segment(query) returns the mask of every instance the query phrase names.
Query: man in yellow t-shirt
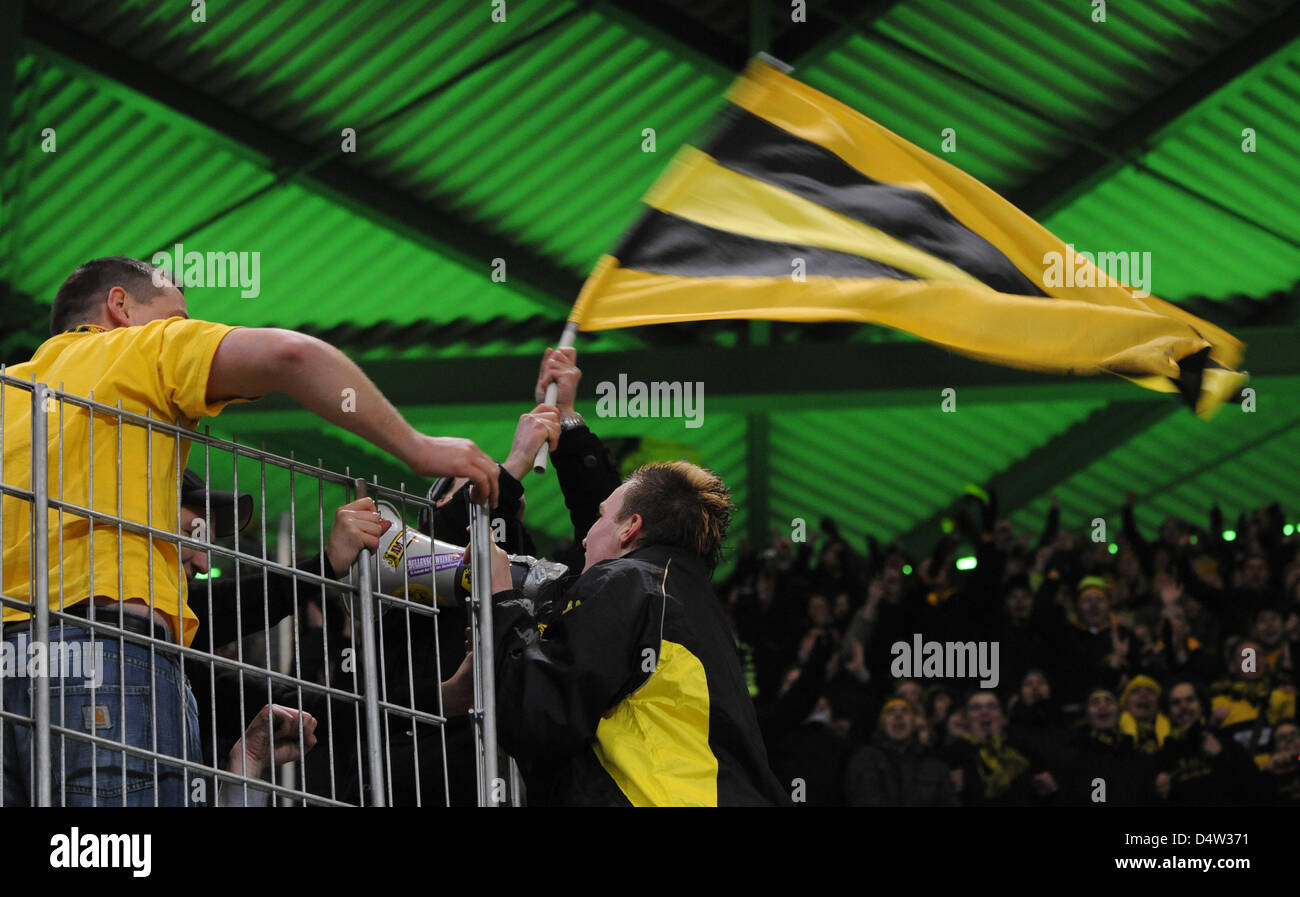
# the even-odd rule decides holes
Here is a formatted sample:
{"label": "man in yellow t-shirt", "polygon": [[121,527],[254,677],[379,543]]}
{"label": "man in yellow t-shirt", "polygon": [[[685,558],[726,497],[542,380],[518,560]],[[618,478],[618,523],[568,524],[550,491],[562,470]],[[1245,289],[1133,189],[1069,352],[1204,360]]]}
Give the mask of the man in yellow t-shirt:
{"label": "man in yellow t-shirt", "polygon": [[[162,271],[137,259],[99,258],[80,266],[60,287],[51,310],[52,335],[28,361],[6,369],[12,379],[37,383],[166,424],[193,430],[200,419],[216,415],[229,401],[254,399],[281,390],[306,408],[392,454],[420,476],[469,476],[479,500],[496,501],[497,464],[469,440],[421,435],[410,426],[355,364],[323,341],[280,329],[232,327],[188,318],[185,295]],[[188,645],[199,623],[185,603],[186,588],[176,543],[80,512],[82,508],[171,534],[179,530],[178,494],[190,444],[175,433],[132,419],[56,401],[46,406],[48,491],[52,501],[74,506],[50,511],[48,571],[50,609],[119,626],[130,633]],[[135,641],[108,640],[100,635],[104,661],[82,681],[52,686],[53,723],[172,757],[199,759],[194,704],[175,654]],[[191,794],[184,770],[137,756],[123,755],[77,739],[53,736],[53,800],[66,804],[186,804]],[[34,595],[31,543],[34,530],[30,501],[6,493],[0,501],[2,554],[3,640],[11,658],[26,638]],[[3,432],[1,477],[7,486],[31,490],[31,391],[0,382]],[[31,728],[3,723],[4,805],[35,802]],[[4,710],[30,716],[30,680],[7,675],[3,681]],[[51,642],[90,642],[89,629],[51,622]],[[344,411],[344,388],[356,398]]]}

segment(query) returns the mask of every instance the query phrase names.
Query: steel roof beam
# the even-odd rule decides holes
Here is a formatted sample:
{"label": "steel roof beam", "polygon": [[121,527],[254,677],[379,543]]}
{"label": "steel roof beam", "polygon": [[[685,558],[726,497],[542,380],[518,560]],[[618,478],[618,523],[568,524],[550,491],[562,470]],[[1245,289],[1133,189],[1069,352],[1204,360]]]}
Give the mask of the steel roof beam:
{"label": "steel roof beam", "polygon": [[603,0],[593,8],[602,16],[660,47],[688,61],[700,70],[727,83],[743,69],[748,59],[748,49],[746,43],[703,27],[684,12],[664,4],[637,4],[628,9],[609,0]]}
{"label": "steel roof beam", "polygon": [[[25,2],[14,2],[0,6],[0,133],[8,137],[12,132],[13,123],[17,117],[13,108],[17,98],[17,67],[22,54],[21,40]],[[0,305],[7,309],[15,298],[8,284],[0,285]],[[12,214],[14,197],[0,193],[0,214]],[[20,179],[14,193],[21,194],[23,186]],[[0,177],[0,190],[7,179]],[[12,263],[12,257],[5,260],[6,267]],[[12,240],[12,233],[6,232],[5,236]],[[9,248],[0,243],[0,247]]]}
{"label": "steel roof beam", "polygon": [[[749,41],[743,41],[708,28],[681,11],[665,4],[642,4],[629,9],[607,0],[594,7],[602,15],[644,38],[689,61],[704,72],[728,82],[743,69],[750,55],[750,46],[756,34],[763,33],[762,23],[750,22]],[[866,30],[902,0],[829,0],[808,5],[806,22],[790,22],[785,32],[778,33],[770,51],[773,56],[786,63],[805,68],[814,64],[856,34]],[[785,10],[787,5],[779,4],[777,8]]]}
{"label": "steel roof beam", "polygon": [[[630,380],[703,382],[710,408],[750,412],[799,407],[845,408],[938,405],[942,388],[958,389],[960,401],[992,402],[1077,400],[1101,398],[1179,404],[1173,396],[1145,391],[1116,376],[1062,377],[981,363],[921,341],[870,343],[804,341],[757,346],[688,345],[626,351],[597,351],[581,333],[577,342],[588,396],[600,381],[616,382],[621,373]],[[527,401],[536,378],[538,359],[532,353],[361,361],[363,368],[395,404],[413,406],[464,404],[483,407]],[[1246,370],[1254,377],[1300,376],[1300,328],[1294,322],[1276,326],[1234,327],[1232,332],[1246,344]],[[0,309],[0,362],[24,361],[47,335],[48,306],[16,291],[15,300]],[[336,329],[320,329],[317,334],[348,351],[358,346],[358,339]],[[287,399],[272,397],[248,409],[282,410],[293,406]],[[429,383],[441,384],[435,396],[429,396]]]}
{"label": "steel roof beam", "polygon": [[1218,90],[1300,36],[1300,4],[1294,4],[1275,17],[1257,27],[1220,53],[1186,74],[1160,94],[1149,99],[1096,137],[1093,143],[1111,150],[1111,155],[1079,145],[1062,159],[1008,192],[1007,199],[1033,217],[1043,218],[1067,204],[1124,165],[1132,153],[1147,150],[1149,141],[1163,129]]}
{"label": "steel roof beam", "polygon": [[[956,388],[959,402],[1078,401],[1104,399],[1183,406],[1173,395],[1145,391],[1121,378],[1110,376],[1070,377],[1049,375],[977,362],[923,342],[866,344],[834,343],[775,344],[764,347],[738,346],[726,349],[703,346],[612,352],[584,352],[580,334],[578,345],[583,373],[583,395],[590,398],[601,381],[616,383],[621,374],[631,381],[703,382],[708,408],[721,411],[750,412],[819,408],[938,406],[943,388]],[[495,405],[529,404],[539,358],[528,354],[361,362],[366,372],[395,404],[400,406],[465,405],[480,409]],[[1300,341],[1300,327],[1241,328],[1236,333],[1247,345],[1248,370],[1255,377],[1300,376],[1300,355],[1293,350]],[[249,407],[280,411],[292,405],[274,397]],[[434,397],[428,390],[431,383],[440,385]]]}
{"label": "steel roof beam", "polygon": [[22,54],[21,43],[25,3],[21,2],[11,2],[0,7],[0,134],[10,135],[13,118],[12,106],[16,96],[16,69]]}
{"label": "steel roof beam", "polygon": [[795,71],[810,68],[835,51],[854,36],[870,30],[874,23],[893,9],[902,0],[856,0],[836,0],[817,8],[809,7],[807,24],[794,24],[776,43],[772,51],[775,57],[794,66]]}

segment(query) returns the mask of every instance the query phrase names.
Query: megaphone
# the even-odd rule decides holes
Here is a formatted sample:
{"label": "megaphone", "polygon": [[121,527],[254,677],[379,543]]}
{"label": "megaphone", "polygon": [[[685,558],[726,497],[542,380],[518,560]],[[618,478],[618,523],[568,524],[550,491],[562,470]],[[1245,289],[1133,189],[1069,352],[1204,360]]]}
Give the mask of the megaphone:
{"label": "megaphone", "polygon": [[377,509],[382,518],[390,522],[390,527],[381,537],[376,555],[379,573],[379,588],[383,593],[430,606],[436,593],[440,606],[454,605],[456,571],[462,564],[465,547],[438,540],[431,540],[427,535],[406,527],[399,510],[388,501],[376,501]]}
{"label": "megaphone", "polygon": [[[398,509],[390,503],[382,500],[376,502],[378,513],[392,524],[381,538],[376,554],[379,572],[379,588],[385,594],[432,606],[435,593],[439,606],[452,606],[467,598],[471,592],[470,571],[464,546],[434,539],[419,531],[407,528]],[[509,555],[511,577],[516,592],[533,601],[545,584],[568,573],[567,565],[523,555]]]}

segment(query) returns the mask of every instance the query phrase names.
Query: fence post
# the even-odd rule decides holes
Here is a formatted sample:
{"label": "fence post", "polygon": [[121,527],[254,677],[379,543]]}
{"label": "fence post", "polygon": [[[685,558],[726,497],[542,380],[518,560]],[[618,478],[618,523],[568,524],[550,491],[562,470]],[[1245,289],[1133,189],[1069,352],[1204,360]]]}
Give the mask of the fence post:
{"label": "fence post", "polygon": [[494,648],[492,620],[491,547],[489,511],[486,505],[471,502],[469,506],[471,554],[472,562],[471,593],[477,620],[475,631],[474,658],[475,676],[480,685],[481,705],[475,721],[481,729],[480,795],[485,806],[499,806],[504,802],[496,799],[499,776],[496,720]]}
{"label": "fence post", "polygon": [[515,760],[507,755],[510,787],[510,798],[512,807],[523,807],[523,785],[521,775],[517,764]]}
{"label": "fence post", "polygon": [[[371,586],[371,552],[363,547],[357,561],[360,571],[360,602],[362,633],[362,648],[361,655],[363,694],[366,722],[366,749],[369,775],[371,782],[371,806],[382,807],[386,805],[386,788],[381,749],[380,701],[375,602]],[[367,497],[367,487],[363,478],[355,481],[357,497]]]}
{"label": "fence post", "polygon": [[[32,635],[33,643],[49,647],[49,498],[47,384],[34,383],[32,393],[31,432],[31,486],[33,493],[33,557],[32,581],[33,621]],[[52,769],[50,739],[50,683],[48,674],[35,677],[33,685],[33,727],[34,743],[33,762],[36,778],[35,805],[42,807],[52,806]]]}

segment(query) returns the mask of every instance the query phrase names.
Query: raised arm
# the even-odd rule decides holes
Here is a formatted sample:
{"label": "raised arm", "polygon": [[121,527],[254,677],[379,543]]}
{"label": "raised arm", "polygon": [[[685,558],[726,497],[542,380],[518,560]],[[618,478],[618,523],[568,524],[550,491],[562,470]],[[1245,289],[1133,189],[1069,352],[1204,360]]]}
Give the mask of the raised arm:
{"label": "raised arm", "polygon": [[[573,524],[575,544],[580,545],[591,527],[600,516],[599,505],[620,485],[621,479],[604,444],[587,426],[566,430],[552,450],[552,459],[560,487]],[[544,355],[535,389],[536,395],[544,397],[546,386],[553,380],[558,384],[557,409],[561,419],[574,417],[578,384],[582,375],[577,365],[575,348],[549,349]]]}
{"label": "raised arm", "polygon": [[223,339],[213,357],[206,394],[209,402],[240,398],[255,399],[280,390],[317,416],[356,434],[403,462],[416,474],[424,476],[466,476],[474,483],[476,501],[488,497],[492,505],[497,504],[497,464],[468,439],[426,436],[413,429],[360,368],[339,350],[316,338],[286,330],[269,328],[234,329]]}

